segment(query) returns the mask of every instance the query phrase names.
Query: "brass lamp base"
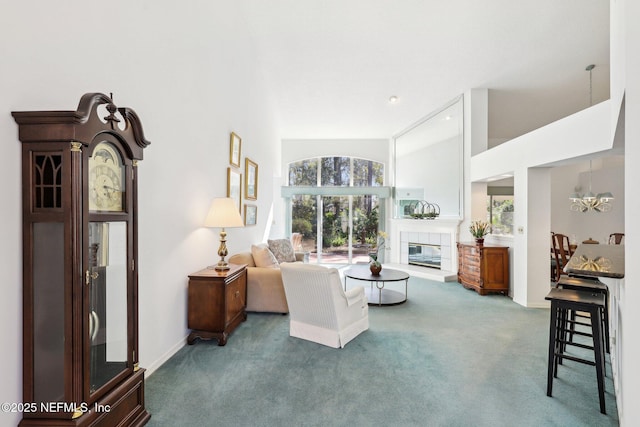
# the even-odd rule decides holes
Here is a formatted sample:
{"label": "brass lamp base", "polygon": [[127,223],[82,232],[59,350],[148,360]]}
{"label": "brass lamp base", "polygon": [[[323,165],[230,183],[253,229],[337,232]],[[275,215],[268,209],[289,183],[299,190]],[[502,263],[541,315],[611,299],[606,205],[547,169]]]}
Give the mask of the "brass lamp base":
{"label": "brass lamp base", "polygon": [[228,252],[226,245],[226,233],[223,227],[220,233],[220,246],[217,253],[220,257],[220,261],[214,266],[207,267],[212,268],[218,271],[226,271],[230,269],[228,262],[226,262],[224,258],[227,256]]}
{"label": "brass lamp base", "polygon": [[212,267],[217,271],[226,271],[230,269],[229,265],[226,261],[222,260]]}

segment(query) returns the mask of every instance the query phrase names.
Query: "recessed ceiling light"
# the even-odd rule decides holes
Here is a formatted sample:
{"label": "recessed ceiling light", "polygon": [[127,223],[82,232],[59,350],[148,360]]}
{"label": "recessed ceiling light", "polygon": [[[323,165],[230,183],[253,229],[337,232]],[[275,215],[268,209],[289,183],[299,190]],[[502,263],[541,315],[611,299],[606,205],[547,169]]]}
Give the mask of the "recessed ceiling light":
{"label": "recessed ceiling light", "polygon": [[391,96],[388,101],[389,103],[394,104],[398,102],[398,97],[394,95],[395,96]]}

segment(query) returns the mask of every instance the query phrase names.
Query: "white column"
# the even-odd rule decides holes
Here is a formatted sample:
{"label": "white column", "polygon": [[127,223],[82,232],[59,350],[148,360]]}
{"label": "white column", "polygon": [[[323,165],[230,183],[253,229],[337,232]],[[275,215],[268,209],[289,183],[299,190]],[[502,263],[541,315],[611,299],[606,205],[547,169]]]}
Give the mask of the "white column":
{"label": "white column", "polygon": [[515,229],[514,244],[510,254],[514,259],[513,265],[514,269],[511,287],[514,301],[527,307],[546,307],[550,304],[544,300],[550,289],[550,172],[548,168],[521,168],[515,171],[514,180]]}
{"label": "white column", "polygon": [[[470,177],[470,171],[471,157],[488,149],[488,89],[472,89],[465,93],[464,100],[464,177]],[[464,210],[463,221],[460,227],[460,239],[467,241],[473,239],[468,231],[471,220],[486,219],[486,182],[473,183],[468,179],[464,179]]]}

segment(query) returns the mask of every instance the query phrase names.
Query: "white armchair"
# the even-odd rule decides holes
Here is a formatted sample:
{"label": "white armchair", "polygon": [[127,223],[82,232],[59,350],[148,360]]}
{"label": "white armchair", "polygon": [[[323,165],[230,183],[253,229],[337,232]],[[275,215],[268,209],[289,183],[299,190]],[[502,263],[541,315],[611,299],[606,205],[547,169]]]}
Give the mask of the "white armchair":
{"label": "white armchair", "polygon": [[281,272],[290,315],[290,336],[307,340],[335,348],[342,348],[350,341],[369,327],[368,314],[368,305],[363,286],[344,292],[338,271],[334,268],[327,268],[317,265],[293,263],[281,265]]}

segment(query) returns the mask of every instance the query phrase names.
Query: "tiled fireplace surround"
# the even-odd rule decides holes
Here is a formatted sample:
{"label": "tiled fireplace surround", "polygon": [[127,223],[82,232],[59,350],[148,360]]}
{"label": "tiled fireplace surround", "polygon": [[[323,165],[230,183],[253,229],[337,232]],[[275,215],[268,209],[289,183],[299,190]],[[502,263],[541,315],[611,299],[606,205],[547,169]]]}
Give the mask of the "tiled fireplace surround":
{"label": "tiled fireplace surround", "polygon": [[389,262],[416,271],[432,272],[436,275],[437,269],[427,267],[409,266],[408,261],[408,242],[416,243],[441,245],[441,270],[440,274],[449,275],[457,273],[457,252],[456,243],[458,239],[459,219],[438,219],[433,220],[397,219],[391,220],[391,229],[389,235],[391,241],[389,257]]}

